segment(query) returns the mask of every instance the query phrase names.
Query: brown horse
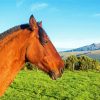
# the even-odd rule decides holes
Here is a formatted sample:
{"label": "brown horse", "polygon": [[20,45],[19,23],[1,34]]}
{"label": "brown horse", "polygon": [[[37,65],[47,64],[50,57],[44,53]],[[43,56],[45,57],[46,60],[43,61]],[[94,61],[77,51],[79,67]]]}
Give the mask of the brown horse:
{"label": "brown horse", "polygon": [[0,35],[0,96],[2,96],[7,88],[11,83],[15,77],[16,75],[20,70],[25,62],[28,61],[38,66],[38,68],[42,70],[48,74],[52,79],[56,79],[62,75],[64,68],[64,64],[61,58],[54,47],[46,33],[42,27],[42,22],[36,22],[36,21],[32,14],[29,20],[29,24],[26,24],[14,27],[9,30],[5,32]]}

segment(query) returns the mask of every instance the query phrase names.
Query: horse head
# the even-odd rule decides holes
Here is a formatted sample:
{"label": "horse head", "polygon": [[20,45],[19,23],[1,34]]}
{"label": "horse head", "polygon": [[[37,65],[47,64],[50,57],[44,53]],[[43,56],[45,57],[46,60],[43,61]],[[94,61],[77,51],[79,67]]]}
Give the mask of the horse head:
{"label": "horse head", "polygon": [[36,22],[36,21],[33,15],[32,14],[29,20],[29,27],[31,32],[29,33],[31,34],[28,42],[28,45],[26,53],[26,59],[30,62],[38,66],[38,68],[44,71],[45,72],[54,80],[61,76],[64,70],[64,65],[63,61],[57,51],[52,43],[49,38],[42,26],[42,22]]}

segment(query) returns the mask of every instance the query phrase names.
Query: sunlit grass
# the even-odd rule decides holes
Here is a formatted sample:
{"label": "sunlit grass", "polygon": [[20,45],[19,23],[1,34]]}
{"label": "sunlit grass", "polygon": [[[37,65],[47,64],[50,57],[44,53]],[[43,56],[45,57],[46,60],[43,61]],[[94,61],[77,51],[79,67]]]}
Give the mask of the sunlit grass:
{"label": "sunlit grass", "polygon": [[100,100],[100,73],[95,71],[87,71],[89,72],[81,71],[77,71],[73,72],[69,71],[65,71],[62,77],[55,81],[51,80],[48,75],[47,75],[40,71],[31,71],[27,70],[29,71],[20,71],[20,72],[17,76],[14,81],[11,85],[6,92],[3,97],[0,98],[0,100]]}

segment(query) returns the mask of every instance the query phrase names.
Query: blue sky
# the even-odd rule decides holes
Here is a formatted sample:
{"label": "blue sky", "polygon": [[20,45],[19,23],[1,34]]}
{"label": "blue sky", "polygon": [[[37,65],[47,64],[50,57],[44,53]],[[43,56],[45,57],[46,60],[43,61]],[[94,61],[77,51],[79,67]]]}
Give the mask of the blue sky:
{"label": "blue sky", "polygon": [[56,48],[74,48],[86,45],[93,43],[100,43],[100,0],[0,0],[0,33],[16,25],[27,23],[28,23],[30,15],[33,14],[38,22],[42,20],[43,24],[43,27],[46,31]]}

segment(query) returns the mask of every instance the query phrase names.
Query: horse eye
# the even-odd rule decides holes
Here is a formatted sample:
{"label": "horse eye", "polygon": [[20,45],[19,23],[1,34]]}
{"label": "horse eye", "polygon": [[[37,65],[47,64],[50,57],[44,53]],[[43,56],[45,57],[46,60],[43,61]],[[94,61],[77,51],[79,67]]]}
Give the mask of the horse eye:
{"label": "horse eye", "polygon": [[40,42],[43,44],[41,45],[44,45],[48,43],[49,42],[45,40],[45,41]]}
{"label": "horse eye", "polygon": [[48,41],[45,41],[45,43],[48,43]]}

